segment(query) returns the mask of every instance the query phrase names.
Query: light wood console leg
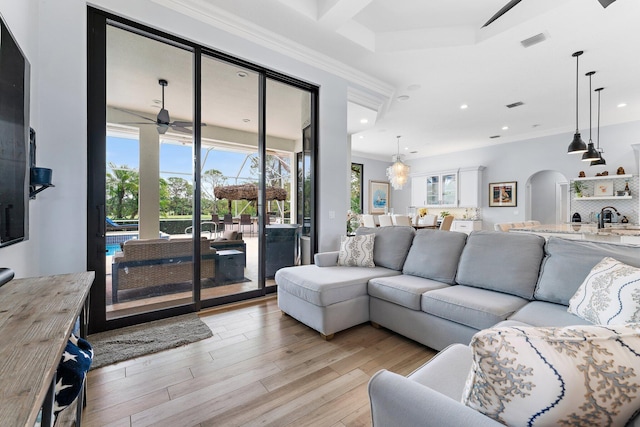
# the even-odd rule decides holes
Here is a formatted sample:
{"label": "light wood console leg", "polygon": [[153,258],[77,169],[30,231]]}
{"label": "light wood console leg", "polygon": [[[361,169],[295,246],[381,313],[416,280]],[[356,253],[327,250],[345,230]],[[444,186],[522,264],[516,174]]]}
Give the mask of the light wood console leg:
{"label": "light wood console leg", "polygon": [[325,334],[320,333],[321,337],[326,341],[328,341],[334,338],[334,334],[325,335]]}

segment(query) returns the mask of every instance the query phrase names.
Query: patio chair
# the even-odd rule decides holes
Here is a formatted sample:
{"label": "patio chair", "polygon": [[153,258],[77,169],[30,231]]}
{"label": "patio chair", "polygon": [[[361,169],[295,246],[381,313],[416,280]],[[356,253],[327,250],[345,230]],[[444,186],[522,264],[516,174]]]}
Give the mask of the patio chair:
{"label": "patio chair", "polygon": [[137,231],[138,229],[138,224],[118,224],[108,217],[105,217],[106,223],[106,230],[109,231]]}
{"label": "patio chair", "polygon": [[232,230],[234,225],[233,218],[231,214],[224,214],[222,222],[225,230]]}
{"label": "patio chair", "polygon": [[239,230],[237,231],[240,231],[240,227],[242,227],[242,231],[244,232],[244,226],[249,225],[250,227],[250,233],[253,233],[253,222],[250,214],[241,214],[240,217],[239,226]]}

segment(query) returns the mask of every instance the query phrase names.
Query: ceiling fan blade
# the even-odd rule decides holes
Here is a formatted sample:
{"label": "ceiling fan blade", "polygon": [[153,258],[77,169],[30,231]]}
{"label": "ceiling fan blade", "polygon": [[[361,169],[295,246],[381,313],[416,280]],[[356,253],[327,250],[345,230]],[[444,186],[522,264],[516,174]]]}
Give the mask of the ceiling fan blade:
{"label": "ceiling fan blade", "polygon": [[189,121],[175,121],[171,123],[172,126],[189,127],[193,126],[193,122]]}
{"label": "ceiling fan blade", "polygon": [[[483,28],[489,25],[511,9],[518,4],[522,0],[510,0],[508,4],[507,4],[502,8],[494,15],[482,26]],[[601,1],[605,1],[607,0],[603,0]]]}
{"label": "ceiling fan blade", "polygon": [[601,5],[605,8],[607,7],[615,1],[616,0],[598,0]]}
{"label": "ceiling fan blade", "polygon": [[111,107],[114,109],[125,113],[130,114],[143,119],[150,121],[151,123],[155,123],[157,121],[153,119],[142,115],[135,112],[120,108],[116,107]]}
{"label": "ceiling fan blade", "polygon": [[157,130],[158,134],[162,135],[166,133],[169,128],[169,126],[168,125],[160,124],[157,126]]}
{"label": "ceiling fan blade", "polygon": [[173,125],[172,124],[171,129],[181,133],[189,134],[189,135],[193,134],[191,130],[181,126],[177,126]]}

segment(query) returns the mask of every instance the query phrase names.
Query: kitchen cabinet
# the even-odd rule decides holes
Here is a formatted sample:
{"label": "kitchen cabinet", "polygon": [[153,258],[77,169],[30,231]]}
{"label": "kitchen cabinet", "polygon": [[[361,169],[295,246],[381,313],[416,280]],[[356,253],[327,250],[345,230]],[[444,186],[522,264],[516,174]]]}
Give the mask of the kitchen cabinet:
{"label": "kitchen cabinet", "polygon": [[443,208],[454,208],[458,207],[469,208],[474,208],[481,207],[482,181],[482,176],[483,166],[479,166],[439,172],[417,174],[412,177],[411,182],[411,204],[414,206],[421,206]]}
{"label": "kitchen cabinet", "polygon": [[454,220],[452,224],[451,231],[463,232],[469,235],[473,231],[477,231],[482,230],[482,220]]}
{"label": "kitchen cabinet", "polygon": [[458,183],[458,171],[445,172],[436,174],[431,174],[426,177],[426,207],[457,207]]}
{"label": "kitchen cabinet", "polygon": [[481,198],[482,190],[482,171],[485,169],[482,165],[477,167],[463,168],[459,169],[459,207],[468,208],[477,208],[482,206]]}

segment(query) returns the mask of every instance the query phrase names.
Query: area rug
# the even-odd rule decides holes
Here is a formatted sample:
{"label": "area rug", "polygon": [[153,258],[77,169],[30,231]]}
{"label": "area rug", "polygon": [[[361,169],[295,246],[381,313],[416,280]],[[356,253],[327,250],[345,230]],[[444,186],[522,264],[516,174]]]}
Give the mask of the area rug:
{"label": "area rug", "polygon": [[208,338],[213,335],[209,327],[194,313],[160,320],[110,331],[89,335],[87,340],[92,344],[94,351],[94,359],[90,369],[96,369],[107,365],[177,347]]}

